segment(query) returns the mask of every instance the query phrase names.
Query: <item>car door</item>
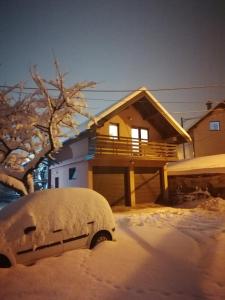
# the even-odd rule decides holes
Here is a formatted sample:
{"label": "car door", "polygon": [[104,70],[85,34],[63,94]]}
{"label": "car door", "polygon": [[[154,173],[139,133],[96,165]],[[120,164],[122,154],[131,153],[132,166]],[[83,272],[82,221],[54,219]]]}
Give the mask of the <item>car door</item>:
{"label": "car door", "polygon": [[79,218],[79,216],[75,216],[72,226],[65,227],[63,231],[63,251],[66,251],[79,248],[84,248],[87,246],[90,233],[90,230],[89,225],[86,220],[86,218]]}
{"label": "car door", "polygon": [[8,232],[9,237],[11,238],[10,245],[15,255],[17,263],[28,264],[35,260],[35,253],[34,249],[35,243],[35,237],[34,233],[35,233],[37,228],[33,218],[31,215],[25,214],[15,221],[15,223],[11,226],[10,231],[12,232]]}
{"label": "car door", "polygon": [[21,228],[18,228],[18,234],[16,239],[14,243],[15,249],[16,259],[18,263],[28,264],[32,263],[38,259],[54,255],[58,255],[63,252],[62,240],[63,236],[62,235],[62,228],[48,228],[45,231],[45,220],[42,220],[42,222],[39,220],[34,221],[31,216],[25,216],[24,219],[26,221]]}
{"label": "car door", "polygon": [[[60,255],[63,251],[63,246],[62,242],[63,238],[63,229],[54,227],[47,230],[43,232],[43,227],[41,230],[37,227],[37,236],[41,236],[41,240],[37,239],[36,246],[35,244],[34,249],[35,259],[40,259],[46,257]],[[39,233],[38,231],[42,231]]]}

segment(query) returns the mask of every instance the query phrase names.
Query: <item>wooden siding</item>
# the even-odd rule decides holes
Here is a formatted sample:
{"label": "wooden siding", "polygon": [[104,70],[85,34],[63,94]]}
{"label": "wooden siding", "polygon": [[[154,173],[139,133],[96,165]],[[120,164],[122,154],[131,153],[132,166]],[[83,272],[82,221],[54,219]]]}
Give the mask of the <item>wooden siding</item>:
{"label": "wooden siding", "polygon": [[119,124],[119,132],[120,136],[126,137],[129,138],[131,137],[131,129],[132,127],[136,127],[147,128],[149,132],[149,136],[151,141],[162,141],[163,139],[161,133],[154,127],[152,125],[149,121],[143,119],[143,118],[139,112],[135,109],[133,105],[131,105],[116,115],[112,117],[104,123],[104,125],[98,128],[97,129],[97,134],[100,135],[108,135],[109,133],[109,125],[110,123],[114,123]]}
{"label": "wooden siding", "polygon": [[[93,167],[93,189],[103,195],[107,200],[111,206],[120,205],[131,205],[129,197],[129,182],[128,178],[129,170],[128,168],[116,167]],[[157,168],[147,168],[139,167],[134,169],[134,187],[131,192],[135,194],[135,204],[157,202],[162,195],[161,182],[160,175],[161,169]]]}
{"label": "wooden siding", "polygon": [[131,157],[135,159],[141,158],[142,159],[154,160],[165,161],[175,161],[178,159],[177,146],[173,144],[153,142],[147,142],[141,141],[137,139],[133,139],[124,137],[120,137],[119,139],[113,139],[108,136],[98,136],[90,138],[89,147],[89,155],[94,157],[99,156],[107,155],[111,155],[115,157],[121,156],[122,157]]}
{"label": "wooden siding", "polygon": [[118,205],[125,205],[125,182],[126,170],[125,168],[113,167],[94,167],[93,170],[93,189],[103,195],[107,200],[111,206]]}
{"label": "wooden siding", "polygon": [[136,203],[138,204],[142,203],[157,202],[162,194],[160,180],[160,170],[158,169],[159,170],[152,168],[136,168],[135,171],[135,195]]}
{"label": "wooden siding", "polygon": [[[225,109],[219,109],[212,112],[208,115],[200,122],[190,130],[190,134],[193,140],[194,146],[194,151],[195,157],[210,155],[220,154],[225,153]],[[209,121],[220,121],[220,131],[213,131],[209,129]]]}

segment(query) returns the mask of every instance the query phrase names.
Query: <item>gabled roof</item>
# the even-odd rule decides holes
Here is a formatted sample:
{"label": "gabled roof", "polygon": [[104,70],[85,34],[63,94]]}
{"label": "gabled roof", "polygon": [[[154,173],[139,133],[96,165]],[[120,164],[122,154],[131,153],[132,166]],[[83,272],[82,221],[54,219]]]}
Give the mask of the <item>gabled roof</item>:
{"label": "gabled roof", "polygon": [[213,108],[208,111],[199,119],[193,124],[191,126],[188,130],[189,133],[192,130],[200,123],[214,112],[217,110],[221,109],[225,109],[225,102],[223,101],[222,101]]}
{"label": "gabled roof", "polygon": [[140,112],[145,119],[150,121],[154,125],[162,131],[164,131],[167,136],[166,137],[175,137],[181,142],[191,142],[191,138],[189,135],[180,125],[166,110],[159,102],[150,92],[146,87],[142,87],[129,94],[105,110],[95,116],[95,121],[92,120],[86,123],[86,129],[89,129],[100,124],[104,124],[104,122],[108,120],[113,116],[117,114],[124,109],[129,106],[133,104],[136,109]]}

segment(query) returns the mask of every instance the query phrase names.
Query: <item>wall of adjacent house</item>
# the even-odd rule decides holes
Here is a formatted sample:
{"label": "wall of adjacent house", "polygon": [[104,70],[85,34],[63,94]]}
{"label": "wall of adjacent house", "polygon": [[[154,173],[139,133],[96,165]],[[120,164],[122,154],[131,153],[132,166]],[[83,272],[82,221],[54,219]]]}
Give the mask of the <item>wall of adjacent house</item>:
{"label": "wall of adjacent house", "polygon": [[83,138],[83,139],[75,141],[72,143],[65,144],[61,150],[57,153],[56,158],[57,162],[62,162],[60,161],[68,162],[73,159],[77,159],[86,155],[87,155],[88,151],[88,138]]}
{"label": "wall of adjacent house", "polygon": [[[192,138],[194,145],[194,149],[195,155],[196,157],[208,155],[221,154],[225,153],[225,111],[222,109],[218,109],[220,110],[216,110],[207,116],[199,123],[189,132]],[[209,129],[209,122],[211,122],[212,121],[219,121],[220,123],[220,130],[218,131],[213,131]]]}
{"label": "wall of adjacent house", "polygon": [[88,187],[88,162],[86,161],[80,161],[80,162],[64,164],[60,166],[57,166],[57,165],[53,168],[51,168],[51,188],[55,187],[56,178],[58,178],[58,187]]}
{"label": "wall of adjacent house", "polygon": [[109,134],[108,128],[110,123],[114,123],[119,124],[119,135],[122,137],[131,137],[131,128],[134,127],[145,128],[149,129],[149,140],[152,141],[161,141],[162,139],[161,135],[160,134],[147,120],[143,120],[142,116],[140,114],[133,106],[129,106],[129,107],[120,112],[118,115],[114,116],[108,121],[100,128],[96,129],[98,134],[107,135]]}
{"label": "wall of adjacent house", "polygon": [[58,154],[56,156],[56,163],[50,167],[51,177],[50,175],[51,185],[52,188],[57,187],[88,187],[88,162],[86,161],[86,157],[88,153],[88,137],[83,139],[74,141],[73,143],[65,144]]}

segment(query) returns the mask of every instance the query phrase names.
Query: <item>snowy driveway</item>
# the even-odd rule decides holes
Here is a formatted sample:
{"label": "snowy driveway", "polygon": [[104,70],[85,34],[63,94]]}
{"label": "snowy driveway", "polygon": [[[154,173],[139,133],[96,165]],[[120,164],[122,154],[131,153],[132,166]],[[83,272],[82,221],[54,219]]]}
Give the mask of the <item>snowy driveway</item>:
{"label": "snowy driveway", "polygon": [[225,213],[209,212],[199,209],[150,208],[142,210],[134,210],[122,213],[115,213],[118,242],[105,242],[93,250],[79,250],[68,252],[59,257],[54,257],[42,260],[30,267],[19,265],[10,269],[0,269],[0,300],[28,299],[37,300],[41,299],[56,300],[87,300],[98,299],[107,300],[138,299],[143,300],[151,299],[155,300],[164,299],[176,300],[205,299],[225,299]]}

